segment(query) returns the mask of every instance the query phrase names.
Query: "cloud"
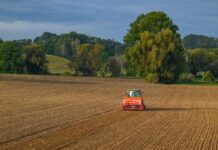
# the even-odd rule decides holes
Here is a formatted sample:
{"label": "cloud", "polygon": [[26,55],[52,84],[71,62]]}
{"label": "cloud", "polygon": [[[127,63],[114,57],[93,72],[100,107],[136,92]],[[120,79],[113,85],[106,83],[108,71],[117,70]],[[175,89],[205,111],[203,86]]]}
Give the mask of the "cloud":
{"label": "cloud", "polygon": [[33,38],[41,34],[45,31],[57,33],[63,33],[73,31],[75,31],[95,35],[105,38],[114,38],[122,42],[122,38],[125,34],[131,22],[141,13],[146,13],[155,10],[160,10],[165,12],[173,19],[174,23],[178,25],[183,36],[189,33],[197,33],[215,36],[218,36],[218,32],[216,29],[218,25],[218,10],[217,12],[218,4],[217,0],[212,0],[208,1],[202,0],[179,0],[175,1],[167,0],[145,0],[133,0],[135,1],[126,0],[54,0],[0,0],[0,37],[4,39]]}
{"label": "cloud", "polygon": [[18,39],[27,38],[36,38],[34,37],[39,36],[44,32],[50,32],[59,34],[63,33],[67,33],[72,31],[76,31],[82,33],[98,36],[106,38],[113,38],[109,36],[111,35],[105,35],[100,31],[107,30],[111,32],[109,33],[114,33],[110,31],[112,27],[113,29],[113,25],[109,22],[94,22],[87,24],[68,24],[49,22],[42,22],[24,21],[16,21],[12,22],[0,22],[0,38],[2,38],[8,40]]}

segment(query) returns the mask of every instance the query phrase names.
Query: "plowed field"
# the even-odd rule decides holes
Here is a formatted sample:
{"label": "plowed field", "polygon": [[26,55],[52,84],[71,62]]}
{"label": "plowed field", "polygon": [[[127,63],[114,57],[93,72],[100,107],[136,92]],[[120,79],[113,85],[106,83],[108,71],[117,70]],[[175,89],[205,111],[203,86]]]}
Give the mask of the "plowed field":
{"label": "plowed field", "polygon": [[[109,79],[85,77],[61,77],[39,76],[17,75],[0,75],[0,149],[101,149],[124,149],[122,150],[131,149],[185,149],[218,149],[218,87],[163,85],[146,84],[143,80],[133,79]],[[121,111],[117,109],[118,104],[120,103],[125,91],[133,88],[142,89],[145,103],[148,108],[144,111]]]}

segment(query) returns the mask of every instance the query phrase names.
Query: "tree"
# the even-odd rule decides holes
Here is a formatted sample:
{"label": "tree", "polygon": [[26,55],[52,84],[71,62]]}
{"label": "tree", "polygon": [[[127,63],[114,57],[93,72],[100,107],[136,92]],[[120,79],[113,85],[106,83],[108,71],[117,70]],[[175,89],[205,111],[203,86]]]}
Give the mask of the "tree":
{"label": "tree", "polygon": [[124,38],[125,43],[127,44],[126,55],[130,68],[131,72],[134,72],[139,75],[148,79],[153,79],[157,80],[158,77],[158,82],[169,83],[176,81],[179,77],[179,75],[182,71],[183,68],[182,63],[184,63],[183,51],[182,44],[179,33],[177,32],[178,28],[167,15],[163,12],[151,12],[147,14],[141,14],[130,26],[130,28],[127,34]]}
{"label": "tree", "polygon": [[215,81],[215,77],[214,76],[210,71],[205,71],[207,72],[203,72],[202,79],[205,81],[210,82],[214,82]]}
{"label": "tree", "polygon": [[24,71],[24,66],[22,56],[22,50],[21,46],[18,42],[14,41],[10,41],[12,42],[2,42],[0,45],[0,72],[5,73],[23,73]]}
{"label": "tree", "polygon": [[141,35],[140,40],[136,42],[133,46],[134,47],[130,47],[128,51],[128,55],[131,56],[129,60],[133,67],[135,72],[137,72],[139,75],[148,79],[146,76],[149,76],[149,81],[153,78],[151,77],[154,76],[156,81],[156,76],[158,77],[158,81],[164,83],[170,83],[176,81],[183,70],[182,71],[184,61],[183,54],[183,50],[181,45],[181,41],[176,34],[175,34],[169,29],[162,29],[162,31],[156,34],[144,31]]}
{"label": "tree", "polygon": [[69,59],[70,58],[71,58],[73,53],[72,49],[71,40],[64,40],[64,42],[63,40],[59,46],[58,51],[58,55]]}
{"label": "tree", "polygon": [[136,41],[140,39],[140,34],[145,31],[153,33],[157,33],[164,29],[169,28],[167,29],[173,30],[171,31],[179,36],[178,32],[177,34],[178,28],[172,21],[164,12],[158,11],[153,11],[151,12],[146,14],[142,14],[138,16],[134,22],[130,24],[130,29],[129,29],[127,34],[124,37],[124,42],[128,45],[126,46],[131,46],[135,44],[135,40]]}
{"label": "tree", "polygon": [[32,44],[32,40],[30,39],[23,39],[16,41],[21,44],[20,45],[22,46],[22,48],[28,45],[31,45]]}
{"label": "tree", "polygon": [[106,70],[110,72],[111,72],[112,76],[119,76],[121,72],[121,67],[120,63],[116,61],[116,59],[112,57],[111,59],[110,57],[106,66]]}
{"label": "tree", "polygon": [[209,71],[214,75],[217,77],[218,77],[218,57],[215,52],[203,50],[201,49],[189,49],[188,51],[187,49],[188,65],[189,71],[196,76],[200,72],[204,72]]}
{"label": "tree", "polygon": [[97,37],[89,36],[84,34],[80,34],[75,32],[73,32],[65,34],[58,35],[46,32],[39,37],[35,38],[34,42],[35,44],[39,44],[44,51],[48,54],[56,55],[70,59],[76,52],[76,46],[78,43],[83,44],[89,44],[93,45],[96,44],[100,44],[105,46],[104,51],[105,52],[110,56],[116,55],[114,54],[117,53],[122,53],[125,46],[123,44],[113,40],[109,39],[102,39]]}
{"label": "tree", "polygon": [[122,67],[125,71],[125,75],[128,75],[128,71],[129,65],[127,61],[122,62],[122,66],[121,64]]}
{"label": "tree", "polygon": [[188,49],[201,48],[217,48],[218,46],[218,39],[213,37],[209,37],[202,35],[188,34],[190,35],[185,36],[183,39],[183,43],[184,47]]}
{"label": "tree", "polygon": [[218,77],[218,57],[217,59],[210,63],[209,66],[208,71],[209,69],[211,73],[216,77]]}
{"label": "tree", "polygon": [[108,53],[104,52],[101,54],[101,63],[106,63],[108,61],[109,57]]}
{"label": "tree", "polygon": [[34,74],[42,74],[47,73],[47,62],[46,57],[44,52],[39,45],[35,44],[27,46],[24,49],[24,60],[27,73]]}
{"label": "tree", "polygon": [[193,81],[194,77],[194,75],[190,73],[182,73],[180,76],[179,81],[182,82],[189,82]]}
{"label": "tree", "polygon": [[96,75],[96,72],[100,69],[101,65],[101,59],[102,53],[104,49],[104,45],[98,44],[93,45],[89,44],[82,44],[84,45],[77,46],[76,50],[76,54],[71,61],[71,65],[70,65],[73,70],[78,73],[80,72],[84,74],[82,75],[92,75],[90,76]]}

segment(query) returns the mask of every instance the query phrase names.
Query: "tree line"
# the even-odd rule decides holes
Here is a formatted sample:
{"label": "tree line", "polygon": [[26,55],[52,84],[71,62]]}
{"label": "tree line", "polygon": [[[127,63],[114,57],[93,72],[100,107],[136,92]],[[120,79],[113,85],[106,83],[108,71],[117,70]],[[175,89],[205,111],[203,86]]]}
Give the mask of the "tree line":
{"label": "tree line", "polygon": [[[109,73],[113,76],[120,76],[122,68],[126,70],[125,76],[135,76],[146,79],[146,81],[158,83],[173,83],[179,81],[187,81],[191,80],[195,77],[199,77],[212,82],[218,75],[218,49],[212,49],[217,46],[216,43],[217,39],[204,36],[190,35],[186,36],[182,41],[178,27],[167,14],[161,11],[153,11],[146,14],[139,15],[130,25],[130,27],[127,33],[124,37],[124,43],[120,43],[113,40],[107,40],[74,32],[58,35],[52,33],[46,32],[33,40],[25,39],[16,41],[6,42],[0,40],[0,72],[42,74],[48,73],[47,66],[48,62],[47,62],[45,54],[50,54],[67,58],[72,62],[68,65],[73,71],[75,75],[95,76],[98,74],[105,76]],[[115,58],[120,55],[126,55],[126,61],[121,63]]]}
{"label": "tree line", "polygon": [[39,45],[33,44],[29,45],[24,45],[17,41],[7,41],[5,42],[1,41],[0,44],[0,72],[3,73],[17,73],[22,74],[20,73],[37,74],[46,74],[47,72],[47,62],[44,51],[43,51]]}
{"label": "tree line", "polygon": [[108,39],[103,39],[96,37],[78,33],[74,32],[69,33],[67,34],[63,34],[59,35],[47,32],[44,32],[40,37],[36,37],[33,42],[41,46],[42,50],[43,48],[47,54],[50,54],[63,57],[70,59],[76,54],[76,49],[78,45],[86,44],[90,44],[94,45],[98,43],[104,45],[104,51],[105,55],[112,56],[113,56],[124,51],[125,47],[123,44],[118,42],[114,40]]}
{"label": "tree line", "polygon": [[[52,36],[55,34],[48,33],[44,33],[41,37],[45,38],[45,42],[41,38],[41,42],[39,42],[39,38],[37,38],[33,41],[28,39],[24,39],[15,41],[0,41],[0,73],[17,73],[40,74],[49,74],[48,65],[49,62],[46,59],[46,54],[56,53],[57,56],[62,56],[70,60],[70,64],[68,65],[74,73],[74,75],[95,76],[99,73],[103,76],[108,73],[112,76],[116,76],[120,75],[121,69],[121,65],[114,57],[114,55],[117,55],[123,51],[123,45],[118,42],[111,40],[103,40],[99,38],[95,38],[101,40],[104,44],[93,42],[81,44],[80,40],[84,42],[84,41],[88,42],[87,41],[88,36],[82,35],[76,33],[72,33],[86,38],[77,37],[79,39],[71,40],[71,44],[75,47],[71,47],[67,53],[66,48],[61,44],[65,43],[64,39],[60,40],[64,43],[60,44],[59,46],[56,42],[56,46],[62,47],[64,49],[58,49],[51,51],[51,47],[45,47],[45,45],[49,44],[49,40],[47,41],[48,36]],[[113,54],[108,48],[110,44],[113,47],[117,47],[115,52],[113,48]],[[91,37],[92,40],[95,37]],[[55,52],[60,51],[57,53]]]}
{"label": "tree line", "polygon": [[183,39],[183,44],[186,49],[202,48],[218,48],[218,38],[210,37],[202,35],[190,34],[186,36]]}
{"label": "tree line", "polygon": [[191,34],[187,36],[182,40],[178,31],[179,29],[177,25],[173,23],[172,19],[169,18],[166,13],[159,11],[155,11],[148,13],[139,15],[134,22],[130,24],[130,28],[127,33],[124,37],[124,41],[127,46],[126,51],[126,57],[128,61],[129,65],[129,71],[131,74],[139,76],[150,82],[169,83],[173,83],[179,81],[190,81],[196,77],[200,77],[207,81],[214,81],[216,76],[218,78],[218,53],[217,49],[213,50],[209,50],[204,48],[216,48],[218,45],[218,40],[215,38],[211,38],[204,36],[200,36]]}

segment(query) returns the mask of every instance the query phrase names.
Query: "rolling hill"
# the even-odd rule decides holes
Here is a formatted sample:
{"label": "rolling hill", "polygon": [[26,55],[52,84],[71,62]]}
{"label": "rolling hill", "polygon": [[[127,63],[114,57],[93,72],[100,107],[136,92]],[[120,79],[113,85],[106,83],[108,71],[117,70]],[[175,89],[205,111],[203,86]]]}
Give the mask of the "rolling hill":
{"label": "rolling hill", "polygon": [[71,69],[68,66],[68,64],[71,62],[67,59],[62,57],[51,55],[46,55],[47,59],[49,63],[48,64],[48,69],[49,73],[54,74],[61,74],[72,73]]}

